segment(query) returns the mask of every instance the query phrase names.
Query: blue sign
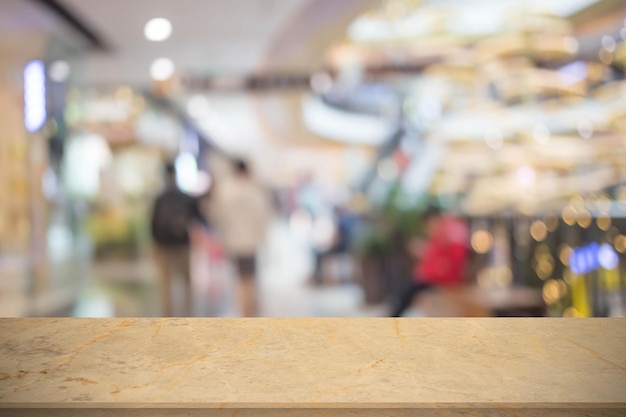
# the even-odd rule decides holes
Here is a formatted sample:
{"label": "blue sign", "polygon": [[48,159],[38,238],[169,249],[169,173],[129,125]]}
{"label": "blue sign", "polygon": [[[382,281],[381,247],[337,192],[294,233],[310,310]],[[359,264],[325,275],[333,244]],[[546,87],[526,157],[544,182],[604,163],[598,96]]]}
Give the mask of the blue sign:
{"label": "blue sign", "polygon": [[607,243],[600,245],[597,243],[592,243],[582,247],[574,249],[572,255],[570,256],[569,263],[572,271],[577,274],[585,274],[598,269],[601,267],[610,270],[616,268],[619,262],[619,259],[614,249]]}

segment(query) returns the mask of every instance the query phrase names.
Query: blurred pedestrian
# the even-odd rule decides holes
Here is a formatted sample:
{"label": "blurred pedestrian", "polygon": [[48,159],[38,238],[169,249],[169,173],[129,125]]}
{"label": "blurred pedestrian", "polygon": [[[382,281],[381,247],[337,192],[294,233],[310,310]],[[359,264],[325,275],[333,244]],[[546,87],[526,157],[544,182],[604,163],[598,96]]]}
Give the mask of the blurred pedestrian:
{"label": "blurred pedestrian", "polygon": [[399,296],[397,302],[392,308],[391,317],[400,317],[411,304],[416,296],[426,291],[434,288],[459,285],[463,282],[469,253],[468,247],[469,231],[467,224],[459,218],[449,214],[443,214],[437,207],[429,207],[423,215],[426,232],[426,242],[415,241],[411,243],[411,253],[418,259],[412,275],[412,280]]}
{"label": "blurred pedestrian", "polygon": [[312,284],[319,285],[323,284],[324,280],[323,271],[323,264],[326,259],[333,256],[338,256],[350,254],[350,249],[352,226],[352,219],[346,209],[340,206],[336,206],[333,211],[333,216],[334,230],[331,245],[324,249],[315,249],[315,259]]}
{"label": "blurred pedestrian", "polygon": [[173,277],[183,278],[185,288],[185,312],[187,316],[193,315],[190,269],[190,229],[195,221],[205,223],[204,219],[200,212],[199,200],[184,193],[178,188],[176,170],[174,164],[167,164],[165,168],[166,184],[164,191],[157,197],[154,203],[151,220],[151,231],[154,244],[154,250],[162,287],[162,302],[165,316],[173,316],[171,286]]}
{"label": "blurred pedestrian", "polygon": [[233,164],[234,168],[234,176],[226,178],[216,186],[212,212],[215,225],[219,233],[226,252],[234,262],[238,275],[238,292],[240,308],[243,316],[248,317],[257,316],[259,312],[256,288],[257,263],[256,259],[257,253],[265,239],[272,211],[272,206],[269,192],[254,180],[247,163],[242,160],[235,160]]}

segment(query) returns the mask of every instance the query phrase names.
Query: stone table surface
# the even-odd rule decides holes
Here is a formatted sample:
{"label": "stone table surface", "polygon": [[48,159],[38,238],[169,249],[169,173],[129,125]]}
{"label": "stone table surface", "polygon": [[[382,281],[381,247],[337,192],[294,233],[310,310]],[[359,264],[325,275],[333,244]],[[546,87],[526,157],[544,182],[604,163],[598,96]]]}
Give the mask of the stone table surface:
{"label": "stone table surface", "polygon": [[74,408],[237,409],[519,409],[600,408],[619,410],[605,415],[626,415],[626,319],[505,318],[469,319],[222,319],[195,318],[165,319],[41,319],[0,319],[0,409]]}

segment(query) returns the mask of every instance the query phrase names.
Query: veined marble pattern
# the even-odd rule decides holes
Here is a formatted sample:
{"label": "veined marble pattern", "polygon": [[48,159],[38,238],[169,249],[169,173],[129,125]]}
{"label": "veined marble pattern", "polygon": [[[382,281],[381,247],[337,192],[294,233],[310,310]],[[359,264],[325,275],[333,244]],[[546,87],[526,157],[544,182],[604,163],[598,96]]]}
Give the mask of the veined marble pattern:
{"label": "veined marble pattern", "polygon": [[[92,409],[88,415],[112,416],[107,408],[136,409],[129,416],[303,416],[517,416],[626,416],[626,319],[526,319],[506,319],[0,319],[0,405],[1,415],[34,416],[48,408]],[[44,415],[87,415],[66,409]]]}

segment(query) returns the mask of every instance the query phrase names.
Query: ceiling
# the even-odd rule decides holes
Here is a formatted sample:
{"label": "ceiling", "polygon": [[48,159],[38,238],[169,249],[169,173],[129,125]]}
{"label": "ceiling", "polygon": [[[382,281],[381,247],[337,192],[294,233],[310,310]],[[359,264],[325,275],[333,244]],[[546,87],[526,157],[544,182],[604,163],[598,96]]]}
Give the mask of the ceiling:
{"label": "ceiling", "polygon": [[51,33],[60,33],[66,31],[62,21],[46,10],[39,7],[33,2],[21,0],[1,0],[0,5],[0,52],[3,58],[0,63],[0,68],[9,63],[13,64],[15,59],[23,64],[28,60],[40,57],[45,46],[46,40]]}
{"label": "ceiling", "polygon": [[0,7],[0,33],[4,35],[29,33],[36,32],[49,32],[60,29],[61,23],[56,17],[45,10],[39,7],[33,2],[21,0],[2,0]]}
{"label": "ceiling", "polygon": [[[297,55],[309,65],[313,65],[317,62],[303,56],[302,51],[308,51],[306,43],[315,43],[317,34],[324,32],[336,21],[344,18],[347,22],[357,13],[371,5],[371,1],[348,0],[340,2],[325,0],[250,0],[243,1],[223,0],[180,0],[175,2],[168,0],[60,0],[63,5],[103,38],[112,51],[91,53],[85,64],[85,82],[91,84],[145,84],[149,82],[149,67],[154,58],[165,57],[172,59],[178,70],[187,75],[243,75],[261,70],[270,70],[285,63],[284,55]],[[144,38],[143,29],[146,22],[153,17],[164,17],[171,21],[173,28],[172,36],[164,42],[149,42]],[[322,52],[317,50],[307,54],[319,62]]]}

